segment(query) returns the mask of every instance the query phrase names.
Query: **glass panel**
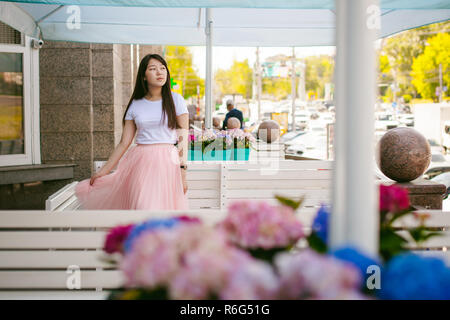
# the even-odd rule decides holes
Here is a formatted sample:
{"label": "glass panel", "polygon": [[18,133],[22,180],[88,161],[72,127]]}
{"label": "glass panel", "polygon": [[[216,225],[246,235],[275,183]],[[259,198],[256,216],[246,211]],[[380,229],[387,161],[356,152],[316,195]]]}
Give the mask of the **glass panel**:
{"label": "glass panel", "polygon": [[23,78],[22,53],[8,53],[0,52],[0,155],[20,154],[24,154],[24,110],[23,87]]}

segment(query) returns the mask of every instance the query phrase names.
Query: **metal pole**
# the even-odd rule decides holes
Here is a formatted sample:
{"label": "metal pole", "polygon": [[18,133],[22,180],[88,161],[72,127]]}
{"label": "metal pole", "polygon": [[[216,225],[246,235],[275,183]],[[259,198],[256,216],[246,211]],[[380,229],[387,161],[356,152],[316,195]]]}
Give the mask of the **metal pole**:
{"label": "metal pole", "polygon": [[206,40],[206,70],[205,93],[205,128],[212,129],[212,71],[213,73],[212,66],[212,43],[213,43],[212,39],[213,35],[212,30],[212,26],[213,22],[211,17],[212,9],[206,7],[206,22],[205,26]]}
{"label": "metal pole", "polygon": [[346,90],[346,81],[345,77],[346,61],[345,56],[347,51],[345,26],[347,18],[347,10],[342,6],[337,5],[339,1],[335,1],[336,5],[336,39],[337,43],[334,79],[335,85],[335,109],[334,152],[332,191],[332,213],[330,219],[330,232],[329,247],[336,247],[345,245],[345,214],[346,208],[345,201],[346,197],[345,180],[346,179],[345,168],[346,144],[345,146],[346,124],[346,119],[345,117],[347,105],[345,104],[344,93]]}
{"label": "metal pole", "polygon": [[442,75],[442,64],[443,63],[439,64],[439,89],[440,87],[439,96],[439,103],[442,103],[443,97],[443,92]]}
{"label": "metal pole", "polygon": [[292,117],[291,122],[292,120],[292,131],[295,132],[296,130],[295,113],[295,109],[296,89],[296,75],[295,64],[296,60],[295,53],[295,47],[293,47],[292,50],[292,64],[291,81],[291,85],[292,107]]}
{"label": "metal pole", "polygon": [[257,86],[257,96],[258,116],[258,124],[261,120],[261,82],[262,72],[260,64],[259,55],[259,47],[257,47],[256,50],[256,62]]}
{"label": "metal pole", "polygon": [[298,93],[300,102],[301,101],[306,101],[305,79],[306,71],[306,64],[303,62],[302,61],[300,65],[301,69],[301,74],[299,80]]}
{"label": "metal pole", "polygon": [[378,0],[336,0],[337,25],[336,95],[336,154],[333,189],[333,210],[331,220],[331,239],[330,246],[350,245],[358,248],[369,254],[378,255],[378,194],[375,186],[374,171],[374,112],[376,85],[376,70],[374,45],[380,25],[380,11]]}

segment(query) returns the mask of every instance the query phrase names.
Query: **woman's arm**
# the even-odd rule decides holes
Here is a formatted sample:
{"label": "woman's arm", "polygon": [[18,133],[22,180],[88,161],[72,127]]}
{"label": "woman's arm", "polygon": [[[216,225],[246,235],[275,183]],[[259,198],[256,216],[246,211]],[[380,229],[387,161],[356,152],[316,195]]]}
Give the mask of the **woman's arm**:
{"label": "woman's arm", "polygon": [[187,164],[188,146],[188,141],[189,119],[189,115],[187,112],[176,117],[177,118],[177,122],[180,127],[181,128],[177,129],[178,143],[177,147],[178,149],[180,160],[180,164]]}
{"label": "woman's arm", "polygon": [[125,124],[123,130],[121,140],[114,150],[106,164],[100,169],[101,173],[109,174],[110,171],[115,168],[119,161],[123,155],[128,149],[130,145],[133,141],[136,131],[136,126],[134,120],[125,120]]}
{"label": "woman's arm", "polygon": [[[177,123],[182,128],[178,129],[177,128],[178,143],[177,147],[179,152],[180,162],[181,165],[187,165],[188,142],[189,113],[185,113],[177,116]],[[183,185],[184,194],[186,194],[188,188],[186,176],[186,169],[181,169],[181,173]]]}

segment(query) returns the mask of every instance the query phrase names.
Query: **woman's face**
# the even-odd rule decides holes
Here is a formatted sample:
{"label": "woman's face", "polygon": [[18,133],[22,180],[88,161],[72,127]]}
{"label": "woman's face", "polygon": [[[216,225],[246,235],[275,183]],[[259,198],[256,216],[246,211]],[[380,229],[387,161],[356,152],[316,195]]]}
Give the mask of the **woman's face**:
{"label": "woman's face", "polygon": [[145,74],[145,79],[147,80],[147,84],[150,86],[161,87],[166,83],[167,79],[167,70],[165,66],[159,61],[155,59],[150,59]]}

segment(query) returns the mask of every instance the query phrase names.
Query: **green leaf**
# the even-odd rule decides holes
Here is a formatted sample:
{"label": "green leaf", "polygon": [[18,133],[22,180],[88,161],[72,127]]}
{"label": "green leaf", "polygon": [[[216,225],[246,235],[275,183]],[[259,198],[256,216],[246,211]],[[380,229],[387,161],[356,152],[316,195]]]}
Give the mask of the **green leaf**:
{"label": "green leaf", "polygon": [[319,253],[324,254],[328,251],[327,244],[323,242],[321,238],[319,238],[315,232],[313,232],[305,239],[307,239],[309,247]]}
{"label": "green leaf", "polygon": [[303,196],[302,195],[298,201],[297,201],[293,199],[285,197],[279,195],[275,195],[275,198],[282,204],[290,207],[294,209],[294,211],[298,209],[301,205],[303,202],[305,197]]}
{"label": "green leaf", "polygon": [[396,233],[393,229],[387,228],[383,228],[380,232],[380,254],[386,262],[394,256],[405,250],[405,245],[408,241]]}
{"label": "green leaf", "polygon": [[387,222],[389,226],[396,220],[408,214],[411,214],[414,210],[414,208],[410,207],[408,208],[403,210],[395,213],[390,214],[386,215],[388,216],[392,215],[392,219],[389,219],[391,220]]}
{"label": "green leaf", "polygon": [[262,249],[264,248],[248,249],[247,250],[254,258],[259,259],[265,261],[269,263],[273,263],[273,260],[276,255],[281,252],[289,251],[291,247],[282,247],[282,248]]}
{"label": "green leaf", "polygon": [[438,236],[442,236],[442,233],[438,232],[433,232],[428,230],[423,226],[419,226],[419,227],[412,229],[408,230],[409,233],[416,243],[419,244],[433,237]]}

